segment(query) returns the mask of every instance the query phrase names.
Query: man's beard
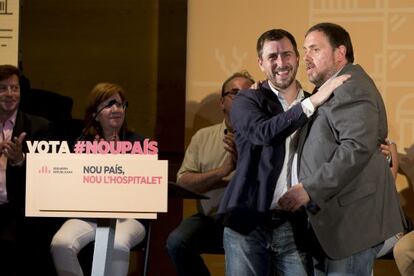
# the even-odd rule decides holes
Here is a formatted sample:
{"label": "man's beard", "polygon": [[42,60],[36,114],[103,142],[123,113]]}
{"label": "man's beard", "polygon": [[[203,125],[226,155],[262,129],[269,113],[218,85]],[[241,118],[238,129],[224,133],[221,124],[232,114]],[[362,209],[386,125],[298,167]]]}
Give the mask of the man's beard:
{"label": "man's beard", "polygon": [[[295,80],[297,71],[297,66],[295,70],[292,66],[290,66],[279,69],[277,69],[275,73],[274,73],[272,77],[273,81],[271,81],[271,82],[275,89],[283,90],[289,87]],[[282,81],[278,81],[276,77],[277,73],[277,71],[280,71],[284,69],[288,69],[290,74],[288,78]]]}

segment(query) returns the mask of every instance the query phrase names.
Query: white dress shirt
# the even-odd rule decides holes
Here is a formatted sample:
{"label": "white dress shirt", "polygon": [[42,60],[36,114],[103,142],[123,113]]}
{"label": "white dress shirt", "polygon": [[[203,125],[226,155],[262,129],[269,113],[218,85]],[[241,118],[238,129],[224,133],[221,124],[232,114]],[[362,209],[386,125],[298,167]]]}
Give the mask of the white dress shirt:
{"label": "white dress shirt", "polygon": [[[285,139],[285,153],[283,165],[274,191],[272,202],[270,208],[271,210],[279,208],[278,205],[278,201],[291,185],[293,182],[291,182],[291,171],[293,159],[296,152],[298,139],[298,132],[297,130]],[[307,117],[310,117],[313,113],[315,109],[309,98],[305,98],[304,92],[302,88],[299,89],[296,99],[289,105],[280,92],[272,86],[272,85],[269,81],[269,85],[271,89],[277,96],[285,112],[289,109],[295,105],[299,103],[302,105],[302,108]],[[295,184],[298,182],[293,183]]]}

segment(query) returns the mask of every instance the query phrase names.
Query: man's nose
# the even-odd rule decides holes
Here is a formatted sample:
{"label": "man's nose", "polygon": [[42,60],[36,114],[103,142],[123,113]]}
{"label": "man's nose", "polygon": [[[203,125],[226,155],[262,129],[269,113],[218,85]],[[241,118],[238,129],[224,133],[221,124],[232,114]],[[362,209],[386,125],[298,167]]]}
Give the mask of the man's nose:
{"label": "man's nose", "polygon": [[285,61],[282,55],[278,55],[276,59],[276,63],[278,66],[282,66],[285,62]]}
{"label": "man's nose", "polygon": [[13,94],[13,90],[12,86],[8,85],[10,86],[7,86],[6,95],[11,96]]}
{"label": "man's nose", "polygon": [[303,59],[304,61],[308,61],[312,59],[311,58],[308,51],[305,51],[304,56],[303,54]]}

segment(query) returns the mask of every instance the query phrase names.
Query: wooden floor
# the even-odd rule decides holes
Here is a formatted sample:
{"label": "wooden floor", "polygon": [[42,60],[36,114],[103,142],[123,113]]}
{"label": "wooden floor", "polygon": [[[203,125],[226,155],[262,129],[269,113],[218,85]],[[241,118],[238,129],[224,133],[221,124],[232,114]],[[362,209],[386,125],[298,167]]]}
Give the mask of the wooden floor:
{"label": "wooden floor", "polygon": [[[204,254],[203,257],[205,261],[208,266],[212,276],[224,276],[225,266],[224,255],[208,254]],[[373,276],[401,276],[393,260],[377,260],[375,263]],[[130,271],[129,276],[136,276],[141,275],[141,263],[136,259],[140,260],[143,256],[137,256],[141,253],[134,252],[131,257]]]}
{"label": "wooden floor", "polygon": [[[374,276],[401,276],[395,264],[394,260],[376,260],[374,268]],[[225,266],[224,261],[224,255],[213,255],[207,254],[202,256],[203,257],[208,266],[212,276],[225,276],[224,269]]]}
{"label": "wooden floor", "polygon": [[374,276],[400,276],[400,274],[394,261],[395,260],[377,260],[374,267]]}

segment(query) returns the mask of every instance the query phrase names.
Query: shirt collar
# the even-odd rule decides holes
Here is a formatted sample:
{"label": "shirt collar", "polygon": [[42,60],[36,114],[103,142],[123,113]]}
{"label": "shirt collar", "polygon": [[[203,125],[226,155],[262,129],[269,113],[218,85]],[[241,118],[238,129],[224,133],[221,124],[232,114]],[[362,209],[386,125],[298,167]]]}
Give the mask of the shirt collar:
{"label": "shirt collar", "polygon": [[[296,84],[298,89],[298,93],[296,98],[293,104],[299,101],[300,101],[305,98],[304,92],[300,83],[300,82],[296,80]],[[281,102],[285,103],[286,102],[284,98],[277,89],[273,87],[273,86],[268,79],[268,83],[270,88],[275,94]]]}
{"label": "shirt collar", "polygon": [[5,126],[9,125],[12,129],[15,125],[16,119],[18,110],[16,110],[4,123],[3,125]]}

